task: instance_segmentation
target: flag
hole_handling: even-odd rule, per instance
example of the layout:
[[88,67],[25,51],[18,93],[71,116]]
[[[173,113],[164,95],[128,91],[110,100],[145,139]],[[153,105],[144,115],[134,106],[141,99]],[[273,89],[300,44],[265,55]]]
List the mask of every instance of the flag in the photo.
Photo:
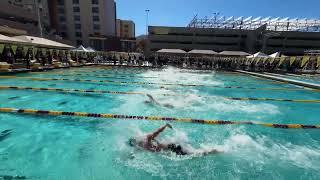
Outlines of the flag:
[[5,44],[4,46],[4,44],[0,44],[0,51],[1,55],[4,49]]
[[16,54],[17,47],[18,46],[14,45],[10,47],[12,48],[14,54]]

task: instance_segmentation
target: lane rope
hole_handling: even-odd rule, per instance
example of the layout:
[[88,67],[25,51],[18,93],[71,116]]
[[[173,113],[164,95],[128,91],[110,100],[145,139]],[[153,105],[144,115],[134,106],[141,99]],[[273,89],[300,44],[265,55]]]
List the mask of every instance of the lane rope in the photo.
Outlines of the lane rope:
[[136,120],[159,121],[165,121],[191,123],[199,124],[216,125],[254,125],[266,127],[286,129],[320,129],[320,125],[314,125],[294,124],[275,124],[262,122],[250,121],[234,121],[212,120],[205,120],[201,119],[183,118],[164,117],[156,116],[134,116],[128,115],[106,114],[89,113],[83,112],[73,112],[53,111],[26,109],[4,108],[0,108],[0,112],[3,113],[29,114],[36,115],[64,116],[84,117],[97,118],[109,119],[132,120]]
[[[120,75],[133,75],[130,73],[125,73],[118,71],[111,72],[107,72],[102,70],[101,71],[93,70],[94,71],[89,70],[91,72],[104,74],[103,75],[115,74]],[[77,71],[69,71],[72,72],[88,72],[88,70],[75,70]],[[142,71],[132,71],[138,73],[144,72]]]
[[[0,76],[0,78],[7,79],[5,78],[10,78],[27,79],[41,81],[66,81],[81,82],[85,82],[104,83],[120,85],[132,84],[135,85],[152,85],[169,86],[173,86],[192,87],[205,87],[216,88],[235,89],[240,89],[259,90],[276,90],[295,91],[306,90],[310,90],[310,88],[254,88],[238,86],[222,86],[208,85],[204,85],[198,84],[200,85],[192,84],[182,84],[164,83],[160,83],[140,82],[123,82],[108,80],[97,80],[83,79],[79,79],[59,78],[41,78],[27,77],[7,76]],[[315,92],[320,92],[316,90],[315,90]]]
[[119,75],[115,76],[109,75],[98,75],[86,73],[78,73],[72,74],[74,73],[68,74],[63,73],[65,72],[50,72],[46,73],[40,72],[30,72],[33,74],[52,74],[60,76],[88,76],[104,78],[114,78],[119,79],[136,78],[140,78],[153,79],[158,77],[146,76],[139,76],[129,75],[131,76]]
[[[152,77],[136,76],[116,76],[102,75],[88,74],[84,73],[70,74],[65,74],[59,73],[61,74],[55,74],[58,76],[63,76],[67,77],[74,76],[91,77],[102,78],[107,78],[120,79],[137,78],[144,78],[149,79],[153,78],[154,79],[158,77]],[[257,84],[289,84],[286,82],[254,82]],[[240,83],[244,83],[245,82],[241,82],[233,80],[227,80],[230,82]],[[55,73],[50,73],[53,74]]]
[[[88,76],[92,77],[105,78],[124,79],[131,78],[145,78],[147,79],[152,78],[154,79],[159,77],[150,76],[152,77],[145,76],[141,76],[125,75],[118,75],[114,76],[110,75],[98,75],[87,73],[81,73],[84,72],[88,72],[86,71],[79,71],[78,73],[74,73],[72,72],[69,74],[65,74],[65,72],[48,72],[44,74],[54,74],[60,76],[83,76],[88,77]],[[286,82],[275,81],[271,82],[270,81],[268,82],[257,82],[255,83],[262,84],[289,84]],[[30,73],[39,74],[43,74],[43,72],[32,72]],[[231,82],[240,83],[238,82],[240,81],[231,80],[227,80]],[[99,72],[97,71],[89,71],[92,72]],[[243,82],[239,82],[241,83],[243,83]],[[105,71],[100,71],[103,72]],[[117,74],[116,72],[115,74]],[[261,79],[263,79],[262,77]]]
[[[136,95],[146,95],[149,93],[141,92],[120,92],[116,91],[96,90],[92,90],[72,89],[50,88],[37,88],[29,87],[9,86],[0,86],[0,90],[8,89],[13,90],[24,90],[39,91],[43,91],[62,92],[69,93],[73,92],[80,93],[87,93],[108,94],[117,94]],[[246,101],[278,101],[287,102],[308,103],[320,103],[320,100],[309,100],[289,99],[284,99],[264,98],[245,98],[227,97],[221,96],[221,98],[224,98],[229,100]],[[171,94],[160,93],[155,95],[170,96],[179,96],[188,97],[188,95],[175,94]],[[198,97],[213,98],[220,98],[217,96],[200,96]]]

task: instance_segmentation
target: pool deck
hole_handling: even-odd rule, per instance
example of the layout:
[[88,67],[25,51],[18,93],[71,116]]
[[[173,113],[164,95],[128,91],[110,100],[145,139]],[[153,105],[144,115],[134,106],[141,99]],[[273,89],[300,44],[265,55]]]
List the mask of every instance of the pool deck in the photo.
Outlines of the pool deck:
[[260,77],[264,78],[278,81],[285,82],[292,84],[301,86],[314,89],[320,90],[320,85],[318,84],[317,84],[306,82],[295,80],[290,79],[281,77],[278,77],[274,75],[270,75],[258,73],[245,71],[240,70],[236,70],[236,72],[247,74],[254,76]]

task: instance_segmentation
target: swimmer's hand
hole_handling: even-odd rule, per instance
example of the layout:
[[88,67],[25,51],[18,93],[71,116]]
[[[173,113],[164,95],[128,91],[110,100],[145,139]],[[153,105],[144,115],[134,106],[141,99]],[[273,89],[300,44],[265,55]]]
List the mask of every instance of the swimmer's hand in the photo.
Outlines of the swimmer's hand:
[[166,126],[171,129],[173,129],[173,127],[168,123],[167,122]]
[[163,106],[170,109],[174,109],[175,107],[173,105],[169,104],[164,104]]

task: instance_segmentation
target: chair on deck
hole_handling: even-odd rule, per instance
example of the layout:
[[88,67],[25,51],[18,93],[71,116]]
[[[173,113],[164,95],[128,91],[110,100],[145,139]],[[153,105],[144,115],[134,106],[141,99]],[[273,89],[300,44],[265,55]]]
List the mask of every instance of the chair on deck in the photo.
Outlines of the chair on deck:
[[0,71],[8,71],[13,67],[12,65],[14,62],[14,57],[13,52],[10,46],[6,45],[4,48],[0,62]]

